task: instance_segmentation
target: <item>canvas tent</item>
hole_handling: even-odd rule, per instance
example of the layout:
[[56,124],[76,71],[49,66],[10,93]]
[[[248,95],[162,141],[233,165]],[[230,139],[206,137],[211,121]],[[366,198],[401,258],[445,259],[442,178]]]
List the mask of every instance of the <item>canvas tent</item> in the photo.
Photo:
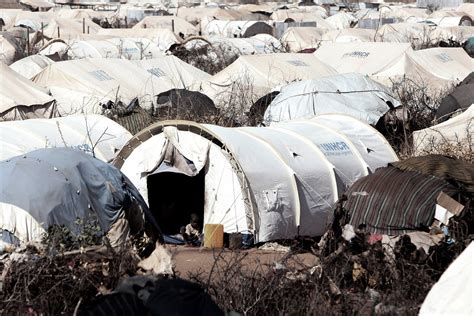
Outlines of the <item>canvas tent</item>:
[[250,37],[259,34],[267,34],[272,35],[273,31],[272,26],[267,23],[263,21],[233,21],[213,20],[208,23],[202,28],[202,35],[208,35],[223,36],[232,38],[235,37]]
[[56,38],[60,38],[66,40],[74,40],[79,38],[85,34],[95,34],[102,28],[90,19],[75,19],[57,18],[53,18],[46,24],[43,31],[43,35],[47,38],[51,39]]
[[380,27],[377,31],[377,35],[376,37],[377,41],[395,43],[411,43],[416,46],[420,46],[429,44],[435,41],[432,35],[436,27],[425,23],[392,23],[390,24],[386,24]]
[[48,57],[36,54],[37,55],[31,55],[23,58],[10,65],[10,68],[24,77],[28,79],[32,79],[36,75],[49,65],[54,62],[50,59]]
[[33,118],[50,118],[58,115],[54,98],[47,94],[46,90],[30,81],[14,71],[4,64],[0,62],[1,81],[0,88],[0,121]]
[[199,91],[203,82],[208,81],[211,77],[210,75],[174,56],[170,55],[171,56],[164,56],[157,58],[132,61],[137,66],[145,70],[149,73],[157,77],[167,81],[175,88],[194,90]]
[[474,314],[474,308],[472,303],[474,278],[473,274],[474,268],[473,264],[474,252],[474,244],[472,241],[467,248],[451,263],[447,269],[441,276],[437,283],[435,283],[424,300],[419,313],[420,316],[438,316],[450,314],[453,315],[470,315]]
[[310,54],[297,54],[279,53],[277,54],[253,55],[241,56],[233,63],[211,78],[208,85],[204,87],[203,91],[216,102],[220,100],[228,100],[228,96],[234,93],[243,93],[239,90],[243,86],[246,93],[251,94],[255,101],[278,86],[297,80],[317,78],[337,73],[333,69]]
[[339,42],[374,42],[376,33],[375,30],[368,29],[352,28],[348,28],[346,29],[334,30],[326,32],[322,37],[322,41]]
[[344,29],[349,28],[354,24],[358,21],[357,20],[352,14],[344,12],[339,12],[325,19],[325,23],[326,22],[331,25],[334,29],[340,30]]
[[317,27],[289,27],[282,36],[280,40],[284,46],[288,48],[290,52],[298,52],[304,49],[318,47],[319,43],[322,39],[323,34],[328,31]]
[[182,18],[191,23],[196,24],[200,23],[203,19],[208,18],[223,20],[238,20],[243,14],[237,10],[231,9],[227,9],[216,7],[180,7],[177,11],[177,16]]
[[9,65],[20,59],[22,57],[23,53],[13,37],[10,35],[4,33],[0,35],[0,63],[4,64]]
[[474,107],[472,104],[466,111],[444,122],[428,128],[413,132],[413,146],[416,154],[429,152],[434,149],[440,150],[438,149],[445,147],[452,147],[461,144],[468,146],[470,141],[472,146],[472,135],[474,135]]
[[171,31],[176,34],[181,34],[185,37],[191,36],[199,34],[199,30],[194,26],[185,20],[179,17],[173,16],[147,16],[133,27],[134,29],[141,28],[150,28],[167,29]]
[[40,241],[44,233],[53,225],[64,225],[74,234],[80,234],[83,228],[78,220],[82,221],[83,225],[97,225],[101,234],[107,235],[112,247],[122,246],[129,235],[140,232],[144,227],[143,216],[149,210],[137,191],[118,169],[78,150],[66,148],[51,148],[38,150],[0,162],[0,227],[3,239],[7,234],[10,241],[17,245],[33,241]]
[[46,119],[32,119],[28,120],[3,122],[0,126],[0,160],[4,160],[19,155],[38,149],[44,148],[67,147],[81,150],[89,154],[93,155],[97,158],[106,162],[110,161],[114,158],[116,153],[127,143],[132,136],[125,128],[104,116],[98,115],[78,115],[58,118]]
[[315,21],[318,19],[324,19],[327,17],[327,13],[325,9],[321,7],[316,7],[311,10],[301,10],[300,8],[296,9],[282,9],[276,10],[271,14],[270,18],[275,21],[286,21],[291,20],[295,22],[304,22]]
[[145,38],[150,40],[157,45],[160,50],[164,52],[170,49],[171,46],[181,43],[182,39],[180,38],[170,30],[166,29],[100,29],[97,34],[100,35],[105,35],[120,38],[124,37],[127,38]]
[[351,43],[325,43],[313,54],[316,58],[334,68],[337,72],[342,73],[356,72],[367,75],[373,79],[387,85],[391,84],[390,79],[391,78],[403,75],[405,71],[406,53],[412,51],[412,49],[409,43],[372,43],[355,42]]
[[399,106],[400,102],[393,97],[388,89],[382,85],[361,74],[350,73],[348,74],[341,74],[310,80],[299,81],[282,87],[279,94],[268,107],[264,115],[264,123],[269,124],[272,122],[277,122],[298,119],[307,119],[323,113],[341,113],[351,115],[370,124],[375,125],[380,118],[391,108]]
[[[333,205],[346,185],[369,172],[369,163],[364,160],[353,143],[358,139],[357,132],[369,136],[372,131],[362,132],[371,128],[363,124],[352,130],[343,123],[338,125],[339,130],[314,122],[295,122],[288,125],[269,128],[227,128],[184,121],[165,121],[154,125],[136,135],[120,152],[114,162],[133,182],[149,204],[152,213],[156,215],[163,230],[179,229],[180,220],[186,220],[190,212],[201,213],[205,223],[223,224],[225,232],[249,232],[254,234],[256,242],[292,238],[298,235],[318,236],[324,233],[328,217]],[[389,146],[382,149],[380,165],[396,159]],[[373,134],[374,143],[382,142],[377,137]],[[341,151],[342,156],[334,155],[334,151]],[[183,192],[187,192],[187,199],[182,198]],[[327,121],[337,120],[336,115]],[[257,160],[254,152],[260,153]]]
[[16,15],[15,19],[14,26],[28,27],[33,31],[41,31],[41,22],[45,27],[49,22],[54,16],[54,13],[49,11],[47,12],[39,12],[21,11]]
[[77,113],[101,113],[111,107],[121,106],[128,108],[138,105],[148,109],[152,107],[154,98],[157,94],[174,88],[170,83],[163,79],[157,77],[138,67],[128,60],[107,58],[87,58],[58,62],[50,65],[33,78],[34,82],[48,88],[58,103],[58,109],[62,116]]

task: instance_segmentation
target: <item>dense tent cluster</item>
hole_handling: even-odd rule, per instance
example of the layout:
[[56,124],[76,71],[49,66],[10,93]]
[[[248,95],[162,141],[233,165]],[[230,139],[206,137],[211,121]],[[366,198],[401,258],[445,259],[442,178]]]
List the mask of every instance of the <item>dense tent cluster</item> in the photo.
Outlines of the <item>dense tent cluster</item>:
[[[222,2],[141,0],[3,0],[0,9],[0,313],[33,315],[114,313],[122,303],[132,313],[235,315],[262,315],[278,313],[286,315],[321,314],[437,314],[470,311],[467,294],[456,296],[460,272],[472,279],[468,270],[474,232],[474,4],[463,0],[348,1],[334,0],[293,2],[229,1]],[[181,280],[153,279],[158,275],[182,276],[198,265],[204,267],[204,274],[186,277],[200,285]],[[200,252],[205,248],[245,249],[258,247],[256,251],[223,252]],[[280,259],[262,260],[267,253],[285,252]],[[259,266],[242,259],[263,254]],[[406,282],[416,275],[420,282]],[[314,256],[300,260],[300,254]]]

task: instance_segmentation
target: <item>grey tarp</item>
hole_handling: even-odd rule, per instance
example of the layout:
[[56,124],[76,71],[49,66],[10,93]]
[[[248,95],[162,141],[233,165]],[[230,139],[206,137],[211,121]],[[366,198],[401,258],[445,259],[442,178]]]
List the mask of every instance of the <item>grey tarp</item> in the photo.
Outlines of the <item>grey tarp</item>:
[[[130,223],[131,233],[136,228],[141,226],[142,219],[148,208],[137,190],[118,169],[99,160],[81,151],[67,148],[51,148],[35,150],[29,153],[6,160],[0,162],[0,229],[7,230],[22,241],[38,239],[38,232],[45,230],[52,225],[63,225],[67,227],[74,233],[78,233],[81,227],[77,222],[78,218],[86,222],[91,219],[96,219],[102,233],[107,233],[113,224],[120,218],[127,218]],[[138,223],[134,229],[132,223]]]

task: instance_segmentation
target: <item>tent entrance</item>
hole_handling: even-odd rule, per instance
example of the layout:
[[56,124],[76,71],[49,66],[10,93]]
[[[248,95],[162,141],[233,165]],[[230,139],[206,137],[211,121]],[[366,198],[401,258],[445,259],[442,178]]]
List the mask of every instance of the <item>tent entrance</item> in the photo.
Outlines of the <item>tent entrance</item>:
[[181,173],[169,172],[163,172],[147,176],[148,197],[150,210],[155,217],[161,228],[163,233],[171,235],[179,233],[180,227],[185,226],[190,222],[190,215],[195,212],[199,217],[201,222],[199,226],[203,227],[205,183],[205,173],[204,168],[196,176],[192,177]]

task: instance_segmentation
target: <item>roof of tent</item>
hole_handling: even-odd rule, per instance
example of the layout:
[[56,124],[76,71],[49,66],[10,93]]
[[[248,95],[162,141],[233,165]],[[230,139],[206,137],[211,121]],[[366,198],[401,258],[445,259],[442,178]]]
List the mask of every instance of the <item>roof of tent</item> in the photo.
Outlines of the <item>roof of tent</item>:
[[465,2],[467,3],[462,3],[462,4],[458,6],[457,11],[459,11],[467,13],[470,17],[474,19],[474,5],[473,3],[469,3]]
[[185,45],[188,49],[201,47],[207,45],[210,43],[216,48],[223,51],[225,54],[229,54],[229,57],[244,55],[259,54],[266,54],[279,52],[283,49],[280,41],[268,34],[260,34],[247,38],[232,38],[220,36],[214,36],[206,37],[204,41],[199,39],[190,41]]
[[171,55],[172,56],[163,56],[159,58],[132,61],[134,64],[155,76],[169,81],[174,88],[178,88],[192,90],[200,90],[201,83],[209,80],[211,76],[203,71],[187,63],[176,57]]
[[[79,115],[48,119],[32,119],[28,120],[3,122],[0,125],[0,160],[4,160],[40,148],[69,147],[82,150],[91,154],[93,150],[96,157],[104,161],[109,161],[113,159],[117,151],[121,149],[132,136],[127,130],[118,124],[104,116],[96,115]],[[21,142],[17,141],[21,138]]]
[[350,73],[348,74],[341,74],[310,80],[295,82],[281,88],[279,95],[274,99],[265,112],[264,121],[268,124],[272,122],[286,121],[295,119],[310,118],[323,113],[342,113],[351,115],[370,124],[375,125],[380,118],[390,109],[386,102],[388,101],[395,107],[400,105],[400,102],[394,98],[386,87],[361,74]]
[[371,29],[347,28],[348,29],[335,30],[329,31],[322,35],[322,41],[341,42],[375,42],[376,31]]
[[423,153],[438,149],[444,146],[450,146],[458,144],[463,144],[467,143],[474,133],[474,103],[464,112],[446,121],[434,126],[428,128],[413,132],[413,145],[416,153]]
[[334,28],[339,30],[341,29],[350,28],[352,23],[356,22],[357,20],[352,14],[344,12],[339,12],[325,19],[325,21],[329,24]]
[[198,35],[199,31],[197,28],[185,20],[179,17],[175,16],[147,16],[134,26],[133,29],[142,28],[149,28],[168,29],[172,31],[176,34],[182,33],[185,36]]
[[278,53],[276,54],[252,55],[240,56],[236,61],[210,79],[210,85],[203,90],[212,98],[220,98],[227,94],[232,89],[233,85],[241,83],[252,89],[256,96],[260,97],[269,92],[277,86],[297,80],[317,78],[337,73],[333,68],[320,61],[311,54]]
[[474,308],[472,303],[473,289],[472,285],[474,281],[473,271],[474,271],[473,261],[474,255],[474,242],[471,242],[467,248],[455,259],[443,273],[440,278],[433,286],[427,295],[421,306],[419,313],[420,316],[445,315],[449,314],[454,315],[472,315],[474,312]]
[[31,55],[23,58],[10,65],[10,68],[24,77],[28,79],[31,79],[40,72],[46,67],[50,64],[55,63],[49,58],[41,55],[35,54],[36,55]]
[[288,19],[292,19],[296,22],[301,22],[316,21],[317,18],[322,19],[327,18],[327,13],[325,9],[321,7],[316,7],[320,10],[305,11],[301,10],[276,10],[271,14],[270,18],[275,21],[284,21]]
[[405,74],[405,61],[406,53],[412,51],[410,43],[373,43],[365,42],[343,43],[331,43],[327,42],[315,51],[314,56],[335,69],[338,73],[358,72],[369,76],[376,80],[388,83],[388,78]]
[[48,118],[56,115],[54,104],[54,98],[47,94],[47,91],[36,84],[17,73],[4,64],[0,63],[1,76],[2,78],[0,88],[0,120],[8,120],[30,117],[43,117]]
[[[206,35],[214,35],[230,37],[247,37],[252,36],[258,34],[264,33],[271,34],[272,26],[265,21],[251,21],[217,20],[212,20],[203,27],[202,28],[202,33]],[[251,29],[253,32],[248,33]]]
[[[74,235],[80,233],[84,226],[77,223],[77,219],[82,219],[85,225],[91,225],[98,224],[101,233],[105,234],[110,230],[115,222],[127,212],[131,205],[138,202],[140,206],[134,210],[135,214],[129,214],[138,220],[143,216],[139,209],[146,210],[146,205],[136,189],[123,175],[118,169],[91,156],[79,151],[67,148],[51,148],[37,150],[18,156],[0,162],[0,173],[2,180],[0,184],[0,228],[14,235],[20,242],[37,241],[41,239],[44,232],[52,225],[63,225],[71,230]],[[111,240],[111,244],[115,246],[121,240]]]
[[[223,223],[227,232],[252,230],[256,235],[257,242],[294,237],[299,234],[314,236],[324,233],[328,215],[342,190],[341,184],[347,186],[377,166],[397,159],[389,145],[382,143],[383,137],[364,123],[347,125],[354,118],[342,117],[342,124],[335,124],[339,116],[322,116],[318,122],[303,121],[269,128],[248,127],[242,128],[228,128],[183,121],[167,121],[154,124],[131,139],[114,161],[137,187],[144,197],[148,196],[146,177],[161,168],[164,151],[156,149],[171,145],[195,167],[197,174],[206,164],[206,183],[210,186],[204,194],[209,203],[205,203],[204,223]],[[358,151],[363,149],[354,143],[362,140],[373,143],[376,154],[367,153],[363,155]],[[240,178],[232,185],[220,184],[231,180],[236,171]],[[239,211],[233,208],[241,199],[246,201]],[[255,151],[259,151],[259,159],[255,159]],[[227,198],[230,205],[221,204]],[[231,189],[234,184],[239,188]],[[218,159],[225,159],[226,164]],[[221,198],[215,199],[217,193]]]
[[22,53],[19,47],[15,44],[15,40],[10,36],[6,34],[0,34],[0,63],[8,65],[12,64],[16,60],[21,57]]
[[157,94],[175,88],[170,83],[163,79],[152,75],[148,72],[138,67],[129,60],[108,58],[88,58],[57,62],[50,65],[32,79],[33,81],[49,89],[58,102],[58,110],[63,115],[72,114],[83,111],[87,113],[101,113],[102,105],[110,101],[116,104],[118,100],[126,107],[135,102],[136,97],[141,107],[148,108],[153,105],[153,99]]
[[177,10],[177,16],[182,18],[189,22],[199,23],[203,18],[207,17],[211,17],[222,20],[238,20],[242,16],[242,12],[236,10],[230,9],[224,9],[217,7],[182,7]]
[[23,11],[20,9],[2,9],[4,8],[0,9],[0,18],[4,21],[5,25],[4,24],[4,29],[8,30],[14,23],[17,15]]
[[59,18],[76,19],[88,18],[91,19],[95,18],[98,19],[110,17],[114,14],[110,11],[95,10],[89,9],[72,9],[65,7],[61,7],[58,11],[54,11],[55,15],[55,17]]
[[430,90],[444,90],[450,88],[450,85],[458,83],[470,74],[474,68],[474,60],[466,52],[463,48],[439,48],[441,47],[412,51],[408,52],[407,56],[406,75],[421,82],[425,83]]
[[[101,27],[88,18],[82,19],[55,18],[54,18],[52,18],[45,27],[43,33],[45,37],[50,38],[58,38],[69,40],[75,39],[87,33],[92,34],[96,34],[101,28]],[[59,30],[59,37],[58,34],[58,28]]]
[[39,12],[21,11],[16,15],[15,19],[14,26],[21,26],[30,27],[34,31],[40,31],[42,22],[45,28],[51,19],[55,16],[53,12]]
[[322,39],[323,34],[327,32],[327,30],[316,27],[289,27],[282,36],[280,40],[284,46],[287,46],[291,52],[297,52],[302,50],[308,48],[318,47],[319,43]]
[[377,31],[377,40],[382,42],[409,43],[415,41],[416,43],[419,42],[420,44],[428,42],[432,39],[431,34],[434,30],[436,28],[425,23],[413,23],[403,22],[401,23],[397,23],[385,24],[380,27]]
[[460,43],[467,41],[469,38],[474,37],[474,27],[468,26],[455,26],[451,27],[437,27],[432,31],[431,36],[432,39],[438,41],[438,42],[442,40],[446,41],[451,40],[462,42]]
[[160,50],[165,51],[169,49],[172,45],[176,44],[181,43],[182,39],[181,39],[175,34],[171,30],[165,29],[100,29],[97,34],[102,35],[106,35],[115,37],[138,38],[145,38],[149,39],[153,42],[158,46]]

